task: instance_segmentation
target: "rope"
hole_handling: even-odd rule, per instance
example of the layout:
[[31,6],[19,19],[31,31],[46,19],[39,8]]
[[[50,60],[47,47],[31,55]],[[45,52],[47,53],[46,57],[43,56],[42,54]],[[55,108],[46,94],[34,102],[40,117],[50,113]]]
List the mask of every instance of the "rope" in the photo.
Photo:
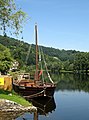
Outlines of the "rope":
[[41,92],[31,95],[27,96],[22,96],[24,97],[28,97],[28,98],[36,96],[44,92],[46,90],[42,90]]
[[[42,53],[42,54],[45,66],[48,77],[51,83],[54,84],[53,80],[52,80],[50,75],[48,71],[47,64],[44,57],[43,50]],[[41,49],[42,50],[42,46]]]
[[28,60],[31,49],[31,44],[30,44],[27,54],[25,63],[27,64],[27,60]]
[[[43,69],[42,62],[40,61],[42,61],[41,57],[40,46],[39,49],[39,60],[41,65],[41,69],[43,72]],[[42,71],[42,79],[44,85],[44,78],[43,73]]]

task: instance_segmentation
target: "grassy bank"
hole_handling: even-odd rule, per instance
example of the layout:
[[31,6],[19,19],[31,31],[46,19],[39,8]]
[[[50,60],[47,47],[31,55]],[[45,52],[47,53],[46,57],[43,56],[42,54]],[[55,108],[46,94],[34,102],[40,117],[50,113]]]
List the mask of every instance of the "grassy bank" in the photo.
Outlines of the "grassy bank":
[[0,99],[6,99],[17,103],[22,105],[26,107],[29,106],[33,105],[27,101],[22,97],[13,92],[3,91],[5,90],[0,90]]

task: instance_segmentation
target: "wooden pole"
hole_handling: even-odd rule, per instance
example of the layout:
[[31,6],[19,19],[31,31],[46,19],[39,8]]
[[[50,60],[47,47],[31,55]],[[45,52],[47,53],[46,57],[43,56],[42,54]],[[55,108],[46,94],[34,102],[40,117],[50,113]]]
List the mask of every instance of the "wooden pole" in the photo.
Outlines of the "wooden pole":
[[34,120],[38,120],[38,115],[37,111],[35,112],[34,113]]
[[35,36],[36,48],[36,68],[35,79],[37,82],[38,78],[38,44],[37,31],[37,24],[35,24]]

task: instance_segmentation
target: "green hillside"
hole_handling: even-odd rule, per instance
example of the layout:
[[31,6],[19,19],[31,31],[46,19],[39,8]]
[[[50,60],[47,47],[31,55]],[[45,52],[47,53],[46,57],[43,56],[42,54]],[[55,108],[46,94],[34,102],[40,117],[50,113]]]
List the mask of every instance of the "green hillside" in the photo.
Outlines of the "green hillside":
[[[0,36],[0,43],[2,44],[11,50],[11,52],[15,59],[19,57],[17,56],[21,57],[23,53],[23,57],[24,55],[26,59],[27,52],[29,50],[30,44],[23,42],[24,41],[17,40],[13,38],[6,37]],[[42,46],[42,48],[44,52],[44,54],[54,57],[56,57],[60,59],[61,61],[72,60],[73,60],[74,55],[80,51],[70,50],[63,50],[65,49],[61,50],[50,47],[52,48],[49,47],[46,47]],[[35,45],[32,45],[32,48],[31,53],[33,49],[34,52]],[[25,59],[22,59],[23,63],[25,60]]]
[[[80,62],[82,65],[82,61],[76,62],[77,59],[80,59],[79,57],[81,56],[81,59],[83,59],[84,59],[84,55],[86,59],[85,53],[86,54],[87,53],[77,51],[75,50],[66,50],[62,49],[64,50],[57,49],[50,47],[39,46],[43,49],[43,51],[48,67],[48,69],[52,71],[53,72],[57,72],[61,70],[65,70],[69,71],[84,69],[84,70],[87,69],[83,67],[85,67],[83,64],[81,68],[79,68],[80,64],[79,66]],[[6,47],[10,50],[11,55],[13,59],[19,62],[19,66],[18,69],[26,70],[27,71],[32,70],[35,66],[35,45],[31,44],[33,45],[23,42],[25,41],[22,41],[12,38],[0,36],[0,44],[4,45]],[[88,52],[87,55],[88,57]],[[81,55],[79,55],[80,53]]]

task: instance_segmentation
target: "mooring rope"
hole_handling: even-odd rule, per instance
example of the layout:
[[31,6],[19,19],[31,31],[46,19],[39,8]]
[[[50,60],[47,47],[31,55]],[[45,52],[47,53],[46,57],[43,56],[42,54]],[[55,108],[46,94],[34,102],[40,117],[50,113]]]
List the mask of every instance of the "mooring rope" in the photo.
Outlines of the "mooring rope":
[[36,96],[44,92],[45,90],[46,89],[42,90],[42,91],[35,94],[33,94],[28,96],[24,96],[22,97],[27,97],[28,98]]

